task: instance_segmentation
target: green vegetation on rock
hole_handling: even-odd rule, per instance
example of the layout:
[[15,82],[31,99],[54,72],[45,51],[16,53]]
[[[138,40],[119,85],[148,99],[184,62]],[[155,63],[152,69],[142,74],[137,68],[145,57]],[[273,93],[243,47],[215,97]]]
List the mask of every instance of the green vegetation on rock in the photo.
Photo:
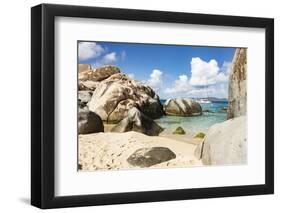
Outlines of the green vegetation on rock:
[[202,140],[205,136],[205,134],[201,132],[200,132],[196,134],[194,138],[202,138]]
[[185,132],[183,128],[181,127],[177,127],[175,131],[174,130],[173,134],[181,134],[179,135],[185,134]]

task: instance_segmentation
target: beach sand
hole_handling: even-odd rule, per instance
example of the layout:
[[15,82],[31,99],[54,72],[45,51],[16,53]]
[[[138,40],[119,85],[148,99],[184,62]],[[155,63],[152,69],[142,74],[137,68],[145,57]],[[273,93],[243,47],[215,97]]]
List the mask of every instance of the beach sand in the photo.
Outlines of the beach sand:
[[[198,138],[194,138],[194,136],[199,132],[196,132],[186,131],[186,134],[182,135],[177,134],[173,134],[174,129],[166,128],[159,134],[160,137],[169,138],[173,140],[174,140],[191,144],[197,145],[202,142],[202,139]],[[111,132],[111,131],[116,124],[111,124],[103,123],[104,127],[104,133]]]
[[[194,152],[197,146],[198,140],[194,141],[180,138],[175,135],[171,135],[170,138],[159,136],[149,136],[136,132],[130,131],[132,132],[120,133],[116,133],[110,132],[79,135],[79,163],[80,171],[109,170],[129,169],[136,168],[140,168],[130,165],[127,161],[128,157],[140,148],[155,147],[166,147],[176,154],[176,158],[159,164],[154,165],[148,168],[186,167],[202,165],[201,161],[194,156]],[[106,130],[111,129],[107,125]]]
[[185,132],[187,133],[182,135],[178,134],[173,134],[173,131],[175,130],[165,128],[164,131],[159,134],[160,137],[168,138],[174,140],[191,144],[197,145],[202,142],[202,139],[200,138],[194,138],[194,137],[197,133],[192,132],[188,131]]

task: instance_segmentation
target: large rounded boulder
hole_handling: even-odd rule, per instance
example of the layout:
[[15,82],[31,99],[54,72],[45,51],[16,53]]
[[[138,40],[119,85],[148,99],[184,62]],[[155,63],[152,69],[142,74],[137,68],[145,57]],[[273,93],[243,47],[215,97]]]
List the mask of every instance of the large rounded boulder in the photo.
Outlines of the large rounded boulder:
[[78,134],[88,134],[93,133],[104,132],[104,128],[103,123],[101,119],[96,113],[89,111],[88,107],[79,107],[78,110]]
[[195,155],[200,159],[202,159],[203,164],[208,165],[231,165],[238,164],[238,165],[247,163],[247,116],[241,116],[236,118],[228,120],[224,122],[213,125],[208,131],[202,144],[198,145],[197,149],[195,151]]
[[145,115],[136,108],[135,107],[131,109],[130,109],[128,113],[128,116],[119,122],[112,130],[112,132],[124,132],[133,131],[142,133],[151,136],[155,136],[159,135],[159,133],[163,131],[163,128],[156,123],[151,119]]
[[188,99],[180,98],[177,98],[173,99],[169,99],[165,102],[164,107],[165,112],[167,115],[182,116],[191,116],[202,115],[202,110],[201,106],[198,102]]
[[128,112],[131,108],[136,107],[142,112],[146,115],[153,119],[158,118],[164,114],[163,108],[158,96],[150,87],[138,81],[133,80],[126,75],[121,73],[117,73],[112,75],[105,80],[101,81],[95,90],[92,97],[90,102],[88,103],[89,109],[97,114],[101,117],[103,121],[110,123],[117,123],[123,119],[128,116]]
[[87,134],[100,132],[104,132],[104,128],[102,120],[96,113],[90,111],[87,105],[90,100],[92,95],[92,91],[78,91],[78,134]]

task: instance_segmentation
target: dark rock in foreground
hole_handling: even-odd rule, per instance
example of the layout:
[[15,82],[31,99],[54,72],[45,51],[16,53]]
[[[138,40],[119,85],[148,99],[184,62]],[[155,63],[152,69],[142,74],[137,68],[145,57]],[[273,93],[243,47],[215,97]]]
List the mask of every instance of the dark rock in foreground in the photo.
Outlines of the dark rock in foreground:
[[174,152],[173,152],[169,149],[165,147],[153,147],[149,148],[142,148],[135,151],[127,160],[128,163],[134,166],[143,167],[149,167],[153,165],[161,163],[176,158],[176,156]]
[[100,132],[104,132],[104,128],[103,123],[101,119],[96,113],[89,111],[88,107],[79,107],[78,110],[78,134],[87,134]]
[[191,116],[202,115],[202,110],[201,106],[198,102],[188,99],[181,98],[177,98],[175,99],[169,99],[165,102],[164,109],[167,115],[182,116]]
[[128,116],[119,122],[112,130],[112,132],[124,132],[133,131],[142,133],[151,136],[155,136],[159,135],[159,133],[163,131],[163,128],[156,123],[151,119],[145,115],[136,108],[135,107],[131,109],[130,109],[128,113]]

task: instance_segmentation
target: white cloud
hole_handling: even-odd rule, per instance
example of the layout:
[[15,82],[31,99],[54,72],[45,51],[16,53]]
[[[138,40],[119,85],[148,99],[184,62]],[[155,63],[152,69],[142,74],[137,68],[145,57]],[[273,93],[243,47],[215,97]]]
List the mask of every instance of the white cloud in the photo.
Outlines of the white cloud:
[[168,98],[181,97],[189,97],[202,98],[211,97],[224,98],[228,97],[228,84],[226,83],[220,83],[222,84],[211,85],[207,87],[193,87],[191,86],[188,90],[184,91],[172,90],[168,90],[168,89],[163,92],[165,92],[164,97]]
[[93,64],[94,67],[98,67],[104,65],[109,65],[114,64],[117,60],[117,56],[115,52],[110,52],[112,53],[109,53],[103,56],[101,59],[97,60],[96,60],[95,64]]
[[230,62],[224,61],[222,67],[221,68],[221,72],[223,72],[227,74],[228,76],[230,74],[232,67],[232,62]]
[[223,98],[227,98],[228,96],[228,83],[226,82],[222,83],[216,84],[215,85],[211,85],[207,87],[199,88],[194,87],[192,91],[190,91],[190,96],[193,97],[198,97],[196,98],[205,97],[212,97]]
[[197,97],[209,97],[216,93],[216,90],[214,86],[210,86],[206,88],[194,88],[188,93],[192,96]]
[[188,75],[180,75],[178,79],[174,81],[173,87],[168,88],[164,90],[164,93],[170,94],[183,93],[188,93],[192,88],[189,82],[189,80],[187,76]]
[[150,75],[150,79],[147,82],[147,84],[153,88],[155,90],[159,90],[162,85],[162,78],[163,72],[157,69],[154,69]]
[[224,62],[222,66],[223,67],[219,67],[217,61],[213,59],[208,62],[206,62],[199,58],[192,58],[191,63],[191,75],[190,80],[187,75],[183,74],[178,77],[171,86],[167,88],[163,91],[165,96],[170,97],[168,96],[175,97],[205,97],[209,96],[220,97],[227,97],[228,89],[228,85],[227,83],[229,74],[231,70],[231,62]]
[[111,63],[116,61],[117,60],[116,55],[116,53],[115,52],[111,52],[111,53],[106,54],[103,58],[102,60],[106,63]]
[[134,79],[135,75],[132,73],[128,73],[130,74],[127,74],[129,78]]
[[79,42],[78,52],[79,58],[80,61],[86,60],[91,58],[95,58],[99,56],[105,51],[103,47],[99,45],[94,42]]
[[191,75],[190,84],[193,86],[206,86],[213,85],[218,83],[225,82],[228,80],[228,74],[225,72],[220,71],[220,69],[216,60],[214,59],[213,59],[208,62],[207,62],[203,60],[198,57],[194,58],[192,58],[191,63]]

